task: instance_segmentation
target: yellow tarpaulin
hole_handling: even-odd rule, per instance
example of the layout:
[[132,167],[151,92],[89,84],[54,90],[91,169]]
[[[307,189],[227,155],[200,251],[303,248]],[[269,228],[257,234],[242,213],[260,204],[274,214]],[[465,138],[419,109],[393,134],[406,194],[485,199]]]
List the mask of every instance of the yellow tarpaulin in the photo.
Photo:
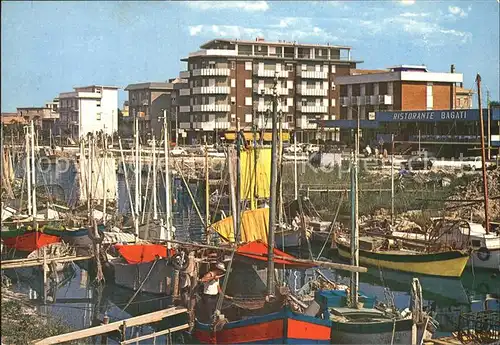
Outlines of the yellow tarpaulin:
[[251,199],[254,195],[258,198],[270,198],[271,159],[271,148],[251,148],[240,152],[240,196],[241,200],[246,200]]
[[[224,135],[225,139],[228,140],[235,140],[236,135],[235,132],[227,131],[226,131]],[[272,133],[270,132],[265,132],[263,136],[263,140],[269,143],[272,139]],[[254,133],[250,132],[244,132],[244,136],[245,140],[250,141],[254,139]],[[290,140],[290,133],[288,132],[283,131],[282,133],[281,140],[287,142]],[[260,140],[260,133],[256,131],[255,136],[255,140]]]
[[[241,242],[248,242],[260,240],[267,244],[267,239],[269,219],[269,208],[261,208],[254,210],[250,210],[242,212],[241,229]],[[229,240],[230,242],[234,242],[235,240],[233,228],[233,220],[231,216],[212,224],[212,228],[224,238]]]

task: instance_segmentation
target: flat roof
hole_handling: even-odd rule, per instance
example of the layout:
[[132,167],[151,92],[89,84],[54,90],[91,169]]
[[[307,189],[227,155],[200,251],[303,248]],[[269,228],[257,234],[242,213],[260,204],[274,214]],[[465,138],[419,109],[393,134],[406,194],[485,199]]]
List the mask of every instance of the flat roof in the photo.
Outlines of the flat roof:
[[145,82],[141,83],[130,84],[124,89],[127,91],[132,90],[149,89],[153,89],[172,90],[173,88],[173,83],[163,82]]
[[457,83],[463,81],[463,75],[460,73],[451,73],[447,72],[445,73],[431,72],[409,71],[387,71],[385,72],[375,73],[344,76],[338,76],[335,81],[337,85],[359,84],[394,81],[409,81],[432,82]]
[[258,40],[245,40],[233,39],[217,38],[206,42],[199,47],[203,49],[208,49],[211,45],[216,43],[245,44],[267,45],[280,46],[291,46],[325,48],[348,49],[352,48],[349,46],[340,45],[320,44],[315,44],[299,43],[296,41],[284,41],[286,40],[278,41],[265,41],[264,39]]
[[99,88],[110,89],[120,89],[121,87],[114,86],[96,85],[87,85],[89,86],[85,86],[73,87],[73,89],[93,88],[95,87]]

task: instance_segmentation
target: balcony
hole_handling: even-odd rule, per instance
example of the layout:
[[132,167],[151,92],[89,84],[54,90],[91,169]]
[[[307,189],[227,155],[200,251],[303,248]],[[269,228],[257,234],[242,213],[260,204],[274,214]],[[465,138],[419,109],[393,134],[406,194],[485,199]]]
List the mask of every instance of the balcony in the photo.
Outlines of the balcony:
[[313,71],[304,71],[298,68],[297,70],[297,74],[302,78],[307,79],[326,79],[328,78],[328,74],[327,72]]
[[193,112],[227,112],[231,110],[231,106],[228,104],[203,104],[201,105],[193,105]]
[[305,105],[307,106],[302,105],[298,105],[298,110],[304,113],[326,113],[328,112],[328,108],[327,106],[315,105]]
[[304,96],[327,96],[328,90],[326,89],[316,88],[312,88],[300,87],[302,88],[298,88],[297,91],[298,93]]
[[309,118],[305,116],[303,116],[297,119],[296,127],[298,128],[305,129],[317,129],[317,124],[315,123],[311,123],[309,122]]
[[204,68],[200,69],[196,69],[192,70],[192,75],[193,77],[200,76],[229,76],[230,74],[230,69],[228,68]]
[[[260,103],[259,105],[258,103],[257,111],[260,112],[272,111],[272,105],[270,104],[264,104]],[[277,108],[278,111],[287,112],[289,111],[289,107],[288,106],[279,104]]]
[[180,106],[179,108],[179,112],[183,113],[188,112],[192,111],[191,110],[191,106]]
[[[255,83],[253,89],[255,93],[262,94],[262,90],[263,90],[265,95],[273,95],[273,89],[270,87],[266,87]],[[287,88],[277,88],[278,95],[289,95],[289,89]]]
[[185,79],[189,79],[190,77],[190,71],[181,71],[179,74],[180,78]]
[[202,94],[229,94],[231,90],[230,91],[230,87],[226,86],[207,86],[203,87],[197,87],[193,88],[193,95]]
[[278,78],[288,78],[288,76],[289,72],[287,71],[266,70],[264,69],[254,68],[253,73],[259,77],[274,78],[277,73],[277,75]]
[[211,121],[199,122],[194,122],[193,125],[193,129],[198,130],[208,131],[212,131],[216,128],[215,125],[215,120],[209,120]]
[[184,89],[180,89],[180,93],[179,91],[180,96],[189,96],[191,92],[192,91],[188,88]]
[[224,49],[203,49],[192,53],[189,53],[189,57],[202,56],[234,56],[238,55],[236,50]]

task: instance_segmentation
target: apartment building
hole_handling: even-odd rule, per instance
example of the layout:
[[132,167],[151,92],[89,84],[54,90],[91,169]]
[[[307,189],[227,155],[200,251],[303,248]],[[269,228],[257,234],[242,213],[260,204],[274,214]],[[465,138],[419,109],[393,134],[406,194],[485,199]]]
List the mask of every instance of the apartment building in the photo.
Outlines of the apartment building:
[[181,103],[179,92],[187,86],[187,81],[180,78],[169,79],[167,82],[149,82],[133,84],[128,85],[125,89],[128,93],[128,106],[129,120],[132,121],[136,117],[138,118],[139,132],[143,134],[152,134],[157,137],[161,136],[163,125],[163,120],[164,110],[166,110],[168,120],[174,124],[173,129],[175,129],[176,114],[178,113],[178,108]]
[[471,109],[473,100],[474,90],[470,89],[463,88],[462,83],[460,86],[456,86],[455,91],[456,96],[455,97],[455,105],[454,109]]
[[27,124],[29,121],[33,120],[35,126],[39,132],[41,139],[47,138],[52,133],[55,135],[57,132],[57,125],[59,118],[58,105],[59,101],[56,97],[53,101],[48,102],[42,107],[17,107],[17,117],[24,119]]
[[110,135],[114,134],[118,129],[118,87],[97,85],[90,85],[92,86],[77,87],[71,92],[60,93],[59,98],[59,125],[63,135],[76,140],[85,135],[102,131]]
[[355,67],[357,62],[351,59],[350,47],[342,46],[306,44],[284,41],[270,42],[258,37],[255,41],[216,39],[206,42],[201,49],[180,60],[187,63],[187,70],[180,73],[180,77],[189,81],[186,87],[180,91],[180,96],[187,97],[189,103],[179,107],[179,128],[187,133],[188,141],[208,139],[210,142],[222,132],[233,131],[237,128],[250,131],[253,126],[260,130],[271,129],[272,90],[275,77],[278,81],[277,90],[279,97],[278,110],[282,119],[283,129],[297,132],[299,140],[304,141],[314,140],[320,135],[325,139],[335,138],[334,130],[319,133],[315,119],[335,119],[339,116],[338,91],[336,84],[336,76],[349,75],[350,69]]

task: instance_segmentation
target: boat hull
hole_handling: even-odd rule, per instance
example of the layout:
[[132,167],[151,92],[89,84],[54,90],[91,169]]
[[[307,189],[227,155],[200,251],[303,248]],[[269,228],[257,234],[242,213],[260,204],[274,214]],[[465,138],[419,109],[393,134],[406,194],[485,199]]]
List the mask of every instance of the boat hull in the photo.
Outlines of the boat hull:
[[[458,278],[460,277],[469,259],[469,255],[460,251],[454,251],[438,253],[415,255],[411,254],[407,255],[380,253],[362,250],[359,250],[359,258],[361,263],[368,265],[400,271],[417,273],[427,275]],[[341,257],[346,258],[350,258],[350,248],[343,244],[337,242],[338,252]]]
[[174,272],[174,268],[168,264],[168,261],[164,259],[158,260],[155,265],[153,262],[130,264],[121,259],[116,259],[109,262],[113,268],[115,284],[132,290],[137,291],[145,278],[149,275],[144,284],[140,290],[142,292],[155,294],[168,295],[172,294]]
[[[368,322],[364,323],[360,322],[350,322],[346,323],[334,321],[332,325],[332,343],[335,344],[412,344],[412,331],[413,323],[412,319],[407,319],[403,320],[397,320],[395,323],[391,320],[384,322]],[[393,337],[393,329],[394,331],[394,340]]]
[[275,236],[276,247],[281,249],[285,248],[300,247],[302,242],[302,232],[300,231],[288,231],[281,233],[277,233]]
[[42,233],[38,231],[22,231],[18,236],[2,237],[4,245],[9,248],[14,248],[19,251],[26,252],[32,252],[46,245],[58,242],[60,242],[60,238],[61,237]]
[[500,247],[495,249],[487,250],[487,252],[473,251],[467,264],[472,267],[477,268],[492,270],[500,271]]
[[215,332],[211,330],[211,326],[196,321],[195,329],[193,335],[200,343],[209,344],[329,344],[331,337],[331,321],[295,313],[287,309],[285,309],[279,312],[266,315],[253,317],[243,320],[228,323],[224,325],[222,330]]

